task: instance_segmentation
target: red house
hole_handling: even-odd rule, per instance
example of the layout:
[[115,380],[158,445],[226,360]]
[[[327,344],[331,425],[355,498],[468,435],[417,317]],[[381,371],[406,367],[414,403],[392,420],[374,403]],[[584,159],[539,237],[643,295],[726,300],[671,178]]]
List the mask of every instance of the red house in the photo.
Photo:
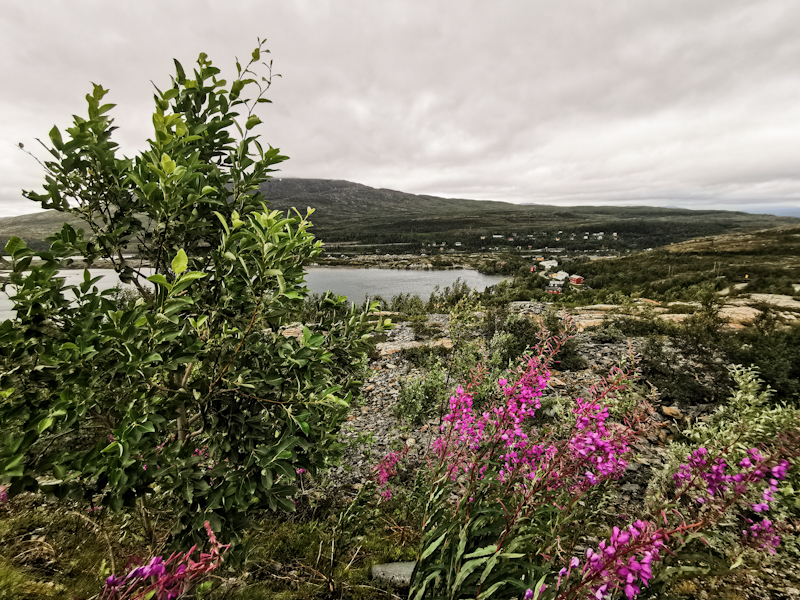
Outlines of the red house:
[[582,276],[576,275],[571,275],[570,278],[570,283],[576,285],[580,285],[582,284],[584,279]]
[[551,285],[546,286],[545,291],[550,294],[561,294],[562,290],[561,286],[559,286],[551,284]]

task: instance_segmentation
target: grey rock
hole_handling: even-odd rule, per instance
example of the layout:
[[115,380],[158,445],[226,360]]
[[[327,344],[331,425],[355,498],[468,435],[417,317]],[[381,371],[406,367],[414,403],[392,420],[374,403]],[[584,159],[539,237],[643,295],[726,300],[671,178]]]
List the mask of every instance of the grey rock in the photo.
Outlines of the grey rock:
[[416,562],[415,560],[408,562],[397,562],[374,565],[371,570],[372,579],[395,587],[406,588],[410,587],[411,578]]

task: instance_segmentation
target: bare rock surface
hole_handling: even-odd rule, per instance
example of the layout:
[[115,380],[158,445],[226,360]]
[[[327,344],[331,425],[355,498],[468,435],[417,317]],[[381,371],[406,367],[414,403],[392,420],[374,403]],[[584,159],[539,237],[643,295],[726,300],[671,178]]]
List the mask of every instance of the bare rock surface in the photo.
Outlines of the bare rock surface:
[[417,561],[410,561],[408,562],[397,562],[374,565],[371,570],[371,575],[373,579],[386,585],[399,588],[406,588],[410,587],[412,573]]

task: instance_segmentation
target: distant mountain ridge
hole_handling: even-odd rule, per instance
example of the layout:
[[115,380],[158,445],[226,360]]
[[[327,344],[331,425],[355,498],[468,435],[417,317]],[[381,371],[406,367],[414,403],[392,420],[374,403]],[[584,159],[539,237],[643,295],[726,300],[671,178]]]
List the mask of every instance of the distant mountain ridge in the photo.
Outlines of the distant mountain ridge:
[[[276,178],[264,183],[260,189],[272,209],[285,210],[295,207],[304,214],[307,206],[317,209],[312,218],[315,234],[324,241],[359,241],[369,243],[422,243],[463,241],[466,246],[481,247],[480,238],[499,234],[506,239],[514,234],[538,237],[540,241],[532,243],[558,245],[560,231],[576,233],[576,241],[583,239],[579,233],[603,231],[620,233],[621,238],[630,241],[629,249],[659,246],[703,236],[800,224],[799,218],[749,214],[743,212],[646,207],[586,206],[566,207],[538,204],[514,204],[496,201],[443,198],[372,187],[343,180]],[[0,244],[4,244],[13,234],[42,247],[42,240],[57,231],[65,221],[75,226],[83,226],[78,218],[53,211],[0,218]]]
[[456,210],[460,212],[495,207],[501,205],[516,206],[503,202],[451,199],[425,195],[419,195],[382,188],[376,188],[343,180],[284,178],[275,178],[261,185],[260,190],[274,208],[287,209],[293,206],[299,209],[311,206],[319,210],[333,210],[343,215],[383,212],[390,210],[405,213],[420,213],[434,209]]

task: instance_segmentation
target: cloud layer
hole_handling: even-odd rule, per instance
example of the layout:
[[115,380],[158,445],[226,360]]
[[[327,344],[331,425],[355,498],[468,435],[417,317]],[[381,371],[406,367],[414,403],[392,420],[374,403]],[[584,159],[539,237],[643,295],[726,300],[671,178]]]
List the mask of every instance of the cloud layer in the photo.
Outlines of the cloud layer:
[[262,115],[264,139],[291,157],[282,170],[285,176],[347,179],[374,186],[452,197],[560,204],[647,204],[791,213],[800,207],[800,37],[800,4],[793,0],[737,1],[521,1],[485,2],[325,0],[226,2],[196,1],[113,3],[96,1],[19,3],[1,0],[0,47],[3,59],[0,95],[0,214],[20,214],[37,208],[22,199],[18,190],[38,187],[43,179],[39,165],[16,147],[17,141],[32,149],[53,125],[68,126],[71,114],[81,114],[91,80],[110,88],[120,143],[129,155],[150,135],[152,84],[166,85],[174,56],[188,66],[201,50],[229,70],[235,56],[246,57],[259,36],[268,38],[278,78]]

